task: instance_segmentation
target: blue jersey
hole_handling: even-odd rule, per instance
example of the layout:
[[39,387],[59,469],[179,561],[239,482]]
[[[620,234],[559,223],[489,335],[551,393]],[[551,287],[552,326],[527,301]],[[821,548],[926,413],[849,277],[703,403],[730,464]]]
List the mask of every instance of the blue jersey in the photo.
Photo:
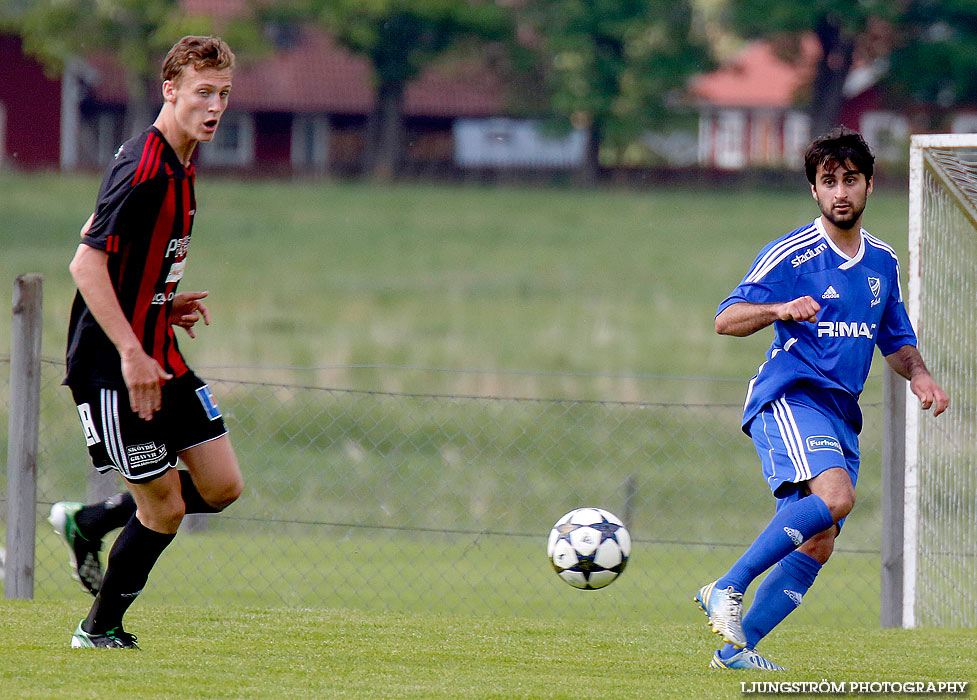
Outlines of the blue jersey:
[[744,408],[743,429],[766,404],[781,397],[791,387],[804,388],[860,431],[861,415],[857,401],[869,372],[876,344],[885,356],[906,345],[916,346],[916,338],[902,299],[898,259],[891,247],[862,229],[860,247],[854,257],[847,256],[830,240],[820,218],[765,246],[742,281],[718,307],[717,315],[734,303],[783,303],[809,294],[821,306],[816,322],[775,321],[775,336],[764,361],[750,383]]

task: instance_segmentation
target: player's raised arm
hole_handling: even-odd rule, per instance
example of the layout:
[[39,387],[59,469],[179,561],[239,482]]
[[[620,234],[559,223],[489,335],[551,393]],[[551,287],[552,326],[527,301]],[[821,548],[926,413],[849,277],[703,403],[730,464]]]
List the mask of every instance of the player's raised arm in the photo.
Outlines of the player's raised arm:
[[783,303],[757,304],[746,302],[739,302],[726,307],[715,319],[715,329],[718,334],[745,337],[768,326],[776,321],[816,322],[821,307],[811,296],[805,296]]

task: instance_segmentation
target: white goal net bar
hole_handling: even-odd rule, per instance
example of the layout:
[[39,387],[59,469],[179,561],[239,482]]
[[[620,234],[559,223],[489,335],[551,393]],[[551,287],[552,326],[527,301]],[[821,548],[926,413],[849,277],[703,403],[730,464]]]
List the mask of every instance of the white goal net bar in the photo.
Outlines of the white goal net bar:
[[977,627],[977,134],[913,135],[910,153],[909,256],[908,311],[918,335],[920,351],[932,374],[950,395],[950,409],[938,419],[922,412],[907,383],[904,504],[902,626]]

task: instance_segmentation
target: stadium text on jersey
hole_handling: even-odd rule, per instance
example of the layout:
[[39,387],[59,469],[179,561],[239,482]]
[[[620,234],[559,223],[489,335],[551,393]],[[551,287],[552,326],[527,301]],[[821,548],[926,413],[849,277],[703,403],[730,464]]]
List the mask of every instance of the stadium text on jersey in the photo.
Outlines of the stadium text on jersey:
[[827,243],[823,243],[813,249],[808,248],[805,252],[794,257],[791,261],[792,266],[795,268],[812,259],[818,256],[826,250],[827,250]]

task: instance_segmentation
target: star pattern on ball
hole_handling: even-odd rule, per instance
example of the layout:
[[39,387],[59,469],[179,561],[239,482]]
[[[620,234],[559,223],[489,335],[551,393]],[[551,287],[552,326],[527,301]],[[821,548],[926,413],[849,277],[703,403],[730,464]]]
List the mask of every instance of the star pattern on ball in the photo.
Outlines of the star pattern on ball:
[[611,583],[624,571],[630,555],[631,537],[622,521],[612,514],[599,508],[578,508],[564,515],[551,530],[548,545],[548,553],[552,566],[562,580],[573,587],[588,590],[603,588]]

